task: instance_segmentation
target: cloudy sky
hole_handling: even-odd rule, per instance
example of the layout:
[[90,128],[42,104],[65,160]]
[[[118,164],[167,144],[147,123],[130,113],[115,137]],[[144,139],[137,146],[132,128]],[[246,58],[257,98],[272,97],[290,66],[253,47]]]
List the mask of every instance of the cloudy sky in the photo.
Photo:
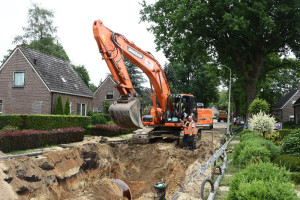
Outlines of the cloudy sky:
[[[109,70],[105,63],[102,59],[95,41],[93,35],[92,25],[94,20],[101,19],[106,26],[115,32],[122,34],[138,46],[145,51],[150,51],[163,66],[167,60],[161,51],[156,53],[153,34],[145,29],[150,25],[144,22],[140,23],[140,16],[139,12],[142,7],[138,4],[143,0],[85,0],[87,1],[53,0],[49,1],[43,0],[10,0],[8,1],[1,1],[0,6],[0,25],[1,29],[0,38],[0,61],[6,53],[8,49],[14,49],[16,45],[12,44],[14,36],[23,34],[22,27],[27,27],[27,19],[28,9],[32,2],[38,3],[41,7],[54,11],[54,26],[58,27],[57,34],[60,42],[63,46],[73,64],[78,65],[80,64],[85,66],[89,73],[91,80],[95,85],[99,84],[100,79],[104,80]],[[146,0],[152,4],[155,0]]]

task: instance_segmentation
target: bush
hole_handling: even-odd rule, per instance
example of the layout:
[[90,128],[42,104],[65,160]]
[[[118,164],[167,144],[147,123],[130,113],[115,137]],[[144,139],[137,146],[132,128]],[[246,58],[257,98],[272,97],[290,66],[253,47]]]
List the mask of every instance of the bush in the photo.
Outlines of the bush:
[[266,147],[262,146],[258,146],[252,145],[254,146],[245,146],[238,156],[238,164],[242,167],[244,167],[248,165],[248,164],[257,163],[261,161],[265,162],[269,162],[270,160],[271,154],[269,150]]
[[282,126],[284,129],[293,129],[300,128],[300,124],[297,124],[293,121],[287,121],[283,123]]
[[33,148],[37,148],[49,145],[52,145],[64,143],[68,143],[82,141],[84,137],[84,128],[67,128],[66,129],[54,130],[49,131],[37,130],[18,131],[14,132],[7,132],[0,135],[0,150],[4,152],[8,152],[16,150],[23,150]]
[[300,184],[300,173],[292,173],[291,176],[291,180],[296,184]]
[[104,113],[107,114],[108,114],[108,110],[110,106],[110,105],[109,101],[105,100],[103,102],[102,100],[102,105]]
[[281,167],[285,167],[291,171],[295,171],[300,172],[300,157],[289,155],[280,155],[274,159],[273,163],[274,163]]
[[266,133],[265,135],[265,139],[269,140],[276,144],[278,146],[282,145],[282,141],[281,143],[279,132],[275,132],[273,133],[269,133],[271,134]]
[[269,141],[258,135],[253,132],[249,132],[241,136],[241,139],[239,144],[234,148],[233,157],[233,163],[238,166],[242,168],[246,167],[248,163],[255,163],[259,161],[260,160],[264,161],[268,161],[272,160],[277,157],[280,153],[280,147],[276,146],[273,142]]
[[291,129],[280,129],[282,130],[278,130],[279,135],[279,139],[282,140],[283,140],[284,137],[290,134],[293,130]]
[[253,117],[249,119],[249,122],[252,130],[256,131],[258,133],[272,133],[274,128],[275,121],[274,117],[272,117],[262,112],[259,112],[259,113],[252,116]]
[[16,127],[21,130],[25,129],[44,130],[48,130],[64,128],[73,127],[79,127],[86,128],[90,123],[91,125],[91,117],[82,116],[74,115],[0,115],[0,120],[1,130],[4,126],[11,126]]
[[98,113],[94,113],[91,117],[92,119],[92,123],[93,125],[98,124],[105,124],[107,123],[106,118],[102,115],[104,114]]
[[285,137],[282,142],[283,142],[282,149],[282,150],[284,154],[288,154],[300,157],[300,129],[296,129],[298,130],[295,130]]
[[252,115],[258,114],[259,112],[268,113],[269,113],[269,105],[266,101],[262,99],[256,98],[251,104],[249,107],[249,110]]
[[257,164],[252,164],[248,166],[242,171],[235,174],[230,184],[230,189],[226,200],[247,199],[252,199],[261,200],[270,199],[274,200],[289,199],[297,199],[297,195],[295,191],[292,187],[290,181],[290,176],[288,172],[284,168],[280,168],[269,163],[261,162]]
[[87,128],[89,129],[88,132],[90,135],[105,136],[114,136],[116,135],[129,133],[136,129],[126,129],[119,127],[121,126],[115,125],[110,125],[96,124],[95,126]]

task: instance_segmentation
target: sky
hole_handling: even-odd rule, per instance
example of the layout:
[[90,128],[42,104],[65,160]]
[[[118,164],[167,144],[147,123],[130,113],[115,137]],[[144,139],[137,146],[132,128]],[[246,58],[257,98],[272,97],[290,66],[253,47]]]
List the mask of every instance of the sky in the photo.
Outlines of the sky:
[[[22,27],[27,27],[27,20],[28,10],[33,2],[38,4],[41,7],[54,12],[53,24],[57,29],[57,35],[61,44],[64,48],[72,63],[76,65],[84,65],[88,71],[92,83],[98,86],[101,79],[104,80],[109,72],[108,68],[98,50],[97,44],[94,38],[92,26],[95,20],[100,19],[104,25],[115,32],[122,34],[136,45],[145,51],[150,51],[162,66],[168,61],[162,52],[156,52],[156,46],[154,42],[154,35],[147,30],[150,24],[143,22],[140,23],[140,16],[139,12],[142,7],[138,4],[143,0],[89,0],[85,1],[69,0],[36,0],[32,1],[28,0],[10,0],[8,1],[1,1],[0,6],[0,25],[1,29],[0,34],[0,61],[6,55],[8,49],[14,49],[16,45],[11,43],[16,35],[23,35]],[[156,0],[146,0],[150,3],[154,3]]]

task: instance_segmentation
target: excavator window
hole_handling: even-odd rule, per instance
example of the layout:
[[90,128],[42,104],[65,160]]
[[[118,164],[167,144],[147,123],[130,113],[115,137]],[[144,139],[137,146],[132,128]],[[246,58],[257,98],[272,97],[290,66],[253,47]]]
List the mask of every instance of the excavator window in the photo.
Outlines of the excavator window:
[[166,122],[170,123],[171,122],[177,123],[185,117],[188,117],[191,113],[191,106],[192,108],[191,102],[188,96],[176,95],[169,95],[167,100],[166,113]]

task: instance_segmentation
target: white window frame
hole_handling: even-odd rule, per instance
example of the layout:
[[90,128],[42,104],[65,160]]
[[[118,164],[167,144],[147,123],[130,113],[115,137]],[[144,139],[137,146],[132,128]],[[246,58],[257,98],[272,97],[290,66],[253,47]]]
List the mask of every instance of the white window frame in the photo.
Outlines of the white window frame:
[[[114,91],[112,90],[106,90],[106,94],[105,99],[108,100],[113,100],[114,96]],[[112,92],[112,99],[108,99],[107,96],[107,92]]]
[[0,100],[0,113],[2,113],[3,107],[3,100]]
[[[25,72],[23,71],[15,71],[13,74],[13,87],[24,87],[25,85]],[[15,82],[15,75],[18,73],[23,73],[24,75],[23,85],[16,85]]]
[[72,114],[72,102],[69,102],[70,110],[70,114]]
[[[87,111],[87,104],[85,103],[77,103],[80,104],[80,111],[79,115],[83,116],[87,116],[86,115]],[[85,111],[84,115],[83,115],[82,110],[83,105],[85,105]],[[77,114],[78,114],[78,113],[77,112]]]

